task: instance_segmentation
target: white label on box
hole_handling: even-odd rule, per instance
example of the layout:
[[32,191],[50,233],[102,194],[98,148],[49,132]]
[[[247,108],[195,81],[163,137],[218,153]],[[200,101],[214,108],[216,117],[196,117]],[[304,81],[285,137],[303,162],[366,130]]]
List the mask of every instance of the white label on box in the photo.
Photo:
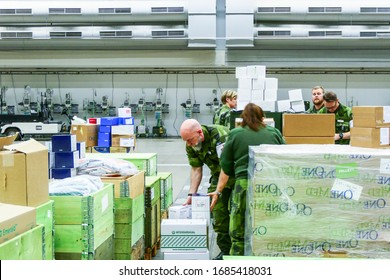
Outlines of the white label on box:
[[102,213],[106,210],[109,204],[108,196],[107,194],[103,196],[102,199]]
[[390,106],[384,106],[383,109],[383,122],[386,123],[390,123]]
[[192,212],[201,211],[210,211],[210,197],[207,195],[193,195],[192,198]]
[[390,129],[388,128],[380,128],[380,145],[389,145],[390,139]]
[[390,174],[390,159],[383,159],[383,157],[380,161],[380,170],[379,168],[380,173],[385,174]]
[[343,197],[347,199],[352,199],[358,201],[360,197],[363,187],[359,185],[340,179],[336,178],[332,187],[331,191],[335,193],[337,198],[339,196],[336,194],[344,193]]

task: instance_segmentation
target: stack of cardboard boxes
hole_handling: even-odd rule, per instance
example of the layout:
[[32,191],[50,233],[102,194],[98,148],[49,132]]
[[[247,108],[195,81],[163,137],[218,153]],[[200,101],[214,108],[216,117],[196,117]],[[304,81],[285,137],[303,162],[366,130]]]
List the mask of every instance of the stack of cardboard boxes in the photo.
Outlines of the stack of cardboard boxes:
[[390,148],[390,106],[352,106],[353,118],[353,126],[351,129],[351,140],[350,142],[351,146],[365,147],[370,148]]
[[33,139],[13,145],[14,137],[2,137],[0,140],[0,178],[4,178],[0,182],[0,259],[4,260],[8,259],[12,260],[23,259],[33,260],[52,259],[53,253],[53,237],[54,233],[53,228],[52,201],[49,201],[48,184],[48,149],[43,145]]

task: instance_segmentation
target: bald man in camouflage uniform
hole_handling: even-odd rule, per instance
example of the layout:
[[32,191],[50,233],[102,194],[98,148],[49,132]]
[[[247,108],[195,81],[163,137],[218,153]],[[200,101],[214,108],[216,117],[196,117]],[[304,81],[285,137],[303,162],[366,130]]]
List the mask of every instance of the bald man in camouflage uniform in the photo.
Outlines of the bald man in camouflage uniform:
[[350,123],[353,118],[352,113],[352,109],[349,107],[340,103],[338,98],[336,94],[332,91],[327,91],[323,96],[325,106],[317,113],[321,114],[325,114],[334,113],[335,115],[335,134],[334,136],[335,144],[339,144],[348,145],[350,141]]
[[[201,125],[196,119],[188,119],[181,124],[180,133],[182,138],[186,143],[186,150],[189,163],[191,167],[190,184],[190,188],[186,204],[191,204],[192,194],[197,193],[203,174],[203,165],[206,164],[210,170],[211,176],[208,192],[215,192],[221,168],[219,160],[220,148],[227,139],[229,131],[227,127],[219,125]],[[229,232],[229,202],[231,190],[234,183],[234,177],[228,183],[222,194],[221,198],[212,210],[213,220],[213,228],[217,235],[217,244],[222,252],[214,259],[222,259],[223,255],[228,255],[231,247],[231,242]]]

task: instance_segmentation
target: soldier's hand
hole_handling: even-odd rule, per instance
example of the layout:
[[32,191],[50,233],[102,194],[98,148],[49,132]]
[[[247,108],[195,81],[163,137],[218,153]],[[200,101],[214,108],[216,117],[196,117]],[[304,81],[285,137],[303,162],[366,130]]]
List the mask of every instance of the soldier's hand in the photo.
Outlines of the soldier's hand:
[[183,205],[183,206],[187,205],[191,205],[192,201],[192,197],[190,196],[188,196],[186,201]]
[[212,192],[207,194],[210,196],[211,200],[210,207],[210,211],[212,211],[214,207],[218,200],[219,196],[217,192]]

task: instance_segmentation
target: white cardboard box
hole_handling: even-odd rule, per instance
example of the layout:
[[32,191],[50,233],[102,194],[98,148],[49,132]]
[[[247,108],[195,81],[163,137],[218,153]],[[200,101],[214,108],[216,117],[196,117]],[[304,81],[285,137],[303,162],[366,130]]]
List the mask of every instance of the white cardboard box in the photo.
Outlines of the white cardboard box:
[[206,252],[167,252],[163,254],[164,256],[164,260],[210,260],[210,253],[208,249]]
[[207,224],[207,220],[203,219],[163,219],[161,223],[161,252],[206,252],[208,249],[208,234],[209,230]]

